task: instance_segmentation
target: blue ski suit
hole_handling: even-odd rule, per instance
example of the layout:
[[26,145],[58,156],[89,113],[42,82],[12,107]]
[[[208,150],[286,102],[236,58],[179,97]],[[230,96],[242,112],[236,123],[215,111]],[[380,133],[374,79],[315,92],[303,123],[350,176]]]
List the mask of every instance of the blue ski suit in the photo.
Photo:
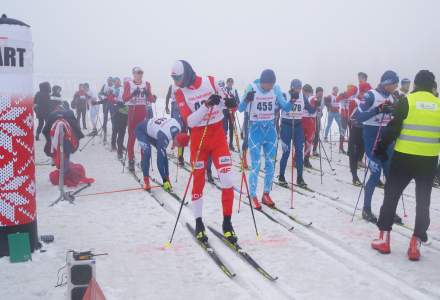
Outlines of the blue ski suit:
[[[388,174],[390,161],[393,152],[394,144],[390,144],[387,149],[388,161],[383,162],[374,155],[374,150],[376,139],[379,141],[386,131],[386,124],[369,125],[364,123],[363,136],[365,151],[369,161],[368,166],[371,175],[365,185],[364,205],[364,209],[371,209],[371,204],[372,198],[375,188],[379,182],[382,170],[382,168],[386,177]],[[367,92],[364,97],[364,102],[361,103],[358,109],[355,113],[355,116],[358,122],[364,122],[372,119],[378,114],[378,110],[375,106],[376,98],[375,93],[377,93],[384,98],[390,97],[390,94],[379,87],[374,94],[372,91]]]
[[[251,197],[256,197],[256,193],[258,180],[258,174],[260,169],[261,149],[263,150],[265,161],[264,193],[269,193],[271,189],[274,173],[277,137],[275,122],[275,118],[268,120],[249,120],[248,129],[248,144],[251,160],[251,170],[249,177],[250,193]],[[255,80],[253,85],[249,85],[246,90],[238,108],[240,112],[250,111],[250,116],[252,115],[254,110],[265,110],[266,107],[257,107],[257,103],[253,103],[255,100],[249,103],[245,102],[246,95],[250,92],[254,90],[254,86],[258,89],[258,93],[263,95],[267,94],[274,93],[275,97],[275,103],[269,105],[279,106],[286,111],[290,111],[292,107],[291,103],[286,100],[283,95],[279,86],[275,85],[272,90],[266,91],[261,88],[259,79]],[[275,110],[273,109],[274,118],[275,116]],[[251,108],[253,104],[255,107]]]
[[[291,148],[291,143],[293,143],[295,150],[295,166],[297,170],[297,177],[302,179],[303,173],[303,152],[305,139],[304,136],[304,131],[302,123],[302,119],[294,119],[281,118],[281,123],[280,136],[282,143],[282,156],[280,160],[280,175],[284,176],[286,168],[290,154]],[[311,113],[313,113],[317,110],[311,106],[308,100],[308,97],[304,97],[304,109]],[[294,120],[294,131],[292,136],[292,123]]]

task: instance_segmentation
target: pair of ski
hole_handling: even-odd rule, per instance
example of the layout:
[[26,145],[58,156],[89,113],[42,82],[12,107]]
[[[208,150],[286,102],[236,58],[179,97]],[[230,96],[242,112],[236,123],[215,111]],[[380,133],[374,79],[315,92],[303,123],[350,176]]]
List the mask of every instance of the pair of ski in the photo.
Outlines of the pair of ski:
[[[311,193],[314,193],[329,199],[335,201],[339,200],[339,197],[337,196],[331,196],[321,192],[315,190],[307,186],[303,186],[295,184],[292,185],[295,187],[304,190]],[[290,190],[290,187],[291,183],[283,184],[278,181],[274,181],[275,185],[276,183],[277,185]],[[299,192],[301,191],[295,190],[295,192],[301,195],[306,196],[308,197],[309,195]]]
[[[150,189],[149,191],[147,191],[152,197],[160,206],[164,206],[165,204],[162,200],[157,197]],[[136,172],[129,171],[129,172],[131,175],[135,180],[135,181],[139,183],[142,188],[143,184],[142,186],[142,180],[136,173]],[[170,195],[177,201],[180,203],[181,203],[182,199],[175,193],[172,191],[167,191],[163,190],[166,192]],[[158,185],[162,185],[158,180],[153,177],[150,177],[151,180]],[[184,203],[185,206],[188,205],[188,201]]]
[[[276,206],[274,207],[269,207],[273,210],[277,212],[286,216],[293,221],[305,227],[309,227],[313,224],[312,223],[311,221],[307,221],[301,220],[301,219],[290,214],[283,210],[278,208]],[[269,219],[273,222],[278,224],[284,227],[290,231],[294,229],[293,226],[288,226],[283,223],[275,218],[271,215],[263,210],[259,210],[259,212],[263,214]],[[222,190],[221,186],[219,185],[217,181],[219,179],[215,178],[214,177],[214,181],[209,183],[215,186],[218,190]],[[183,168],[184,169],[189,172],[191,171],[187,165],[186,163]],[[235,186],[234,185],[234,190],[238,193],[242,192]],[[304,196],[310,196],[298,191],[297,191],[295,191]],[[286,187],[279,184],[279,183],[274,181],[274,183],[275,183],[283,187]],[[177,162],[173,160],[174,163],[178,163]]]
[[52,159],[44,159],[46,160],[36,161],[35,160],[35,165],[38,166],[52,165],[53,164]]
[[[207,226],[209,230],[229,248],[242,258],[248,264],[264,277],[270,281],[276,281],[279,277],[274,277],[270,274],[264,269],[237,243],[232,243],[227,240],[222,234],[211,226]],[[235,278],[236,274],[230,270],[222,260],[217,254],[215,250],[208,241],[202,242],[196,239],[198,243],[201,247],[224,273],[230,278]],[[191,234],[195,237],[195,231],[193,227],[187,222],[186,225]]]

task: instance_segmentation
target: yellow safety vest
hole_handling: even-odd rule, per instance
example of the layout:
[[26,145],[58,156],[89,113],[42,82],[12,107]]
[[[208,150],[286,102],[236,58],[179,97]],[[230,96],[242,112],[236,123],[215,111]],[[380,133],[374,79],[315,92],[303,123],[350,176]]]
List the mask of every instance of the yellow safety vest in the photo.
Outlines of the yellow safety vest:
[[410,94],[407,96],[409,109],[407,118],[403,122],[401,133],[396,142],[395,150],[399,152],[409,154],[421,156],[438,156],[440,152],[440,99],[436,97],[431,93],[427,92],[416,92]]

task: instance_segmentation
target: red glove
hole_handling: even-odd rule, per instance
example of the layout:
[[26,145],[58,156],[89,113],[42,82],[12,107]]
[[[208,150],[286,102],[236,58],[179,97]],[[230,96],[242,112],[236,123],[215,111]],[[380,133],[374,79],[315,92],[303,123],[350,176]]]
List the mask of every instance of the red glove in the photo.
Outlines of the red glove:
[[188,134],[184,133],[180,133],[178,134],[177,134],[175,139],[178,147],[185,147],[189,144],[190,136]]

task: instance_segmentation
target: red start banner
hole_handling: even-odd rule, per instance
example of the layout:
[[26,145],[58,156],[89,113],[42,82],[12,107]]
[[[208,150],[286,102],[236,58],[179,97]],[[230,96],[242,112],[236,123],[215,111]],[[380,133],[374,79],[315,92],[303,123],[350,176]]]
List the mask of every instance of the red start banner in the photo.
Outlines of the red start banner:
[[33,222],[36,217],[36,200],[34,146],[34,136],[33,131],[34,123],[32,90],[33,86],[33,56],[31,31],[29,26],[15,22],[7,22],[3,16],[0,20],[0,228],[27,224]]

